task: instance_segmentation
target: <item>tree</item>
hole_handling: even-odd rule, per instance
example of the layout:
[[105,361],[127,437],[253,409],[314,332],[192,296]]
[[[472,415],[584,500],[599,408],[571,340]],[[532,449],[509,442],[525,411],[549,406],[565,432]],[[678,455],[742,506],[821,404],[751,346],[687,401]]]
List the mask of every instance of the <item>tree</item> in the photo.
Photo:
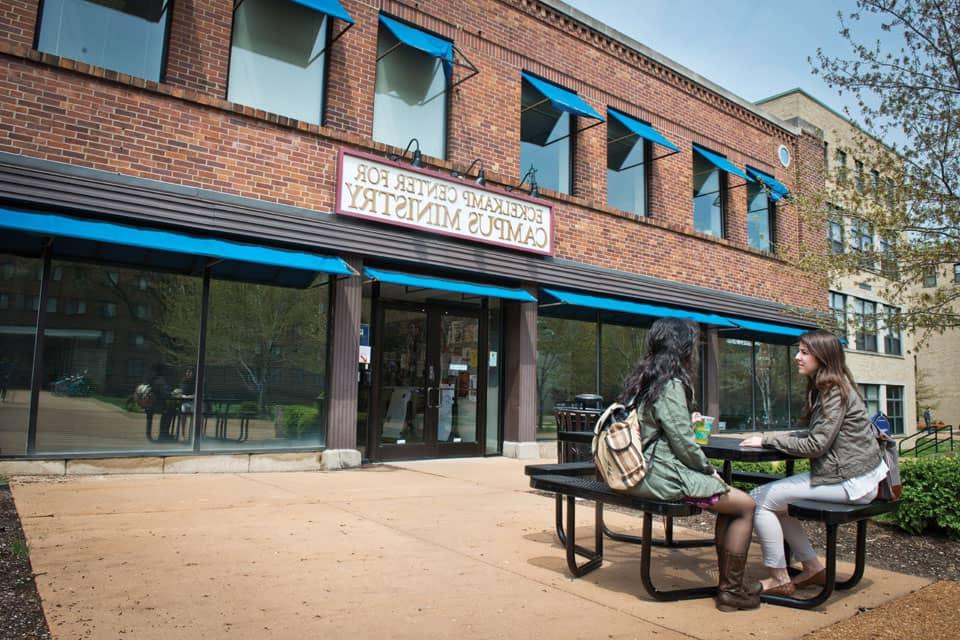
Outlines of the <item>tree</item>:
[[[854,52],[850,59],[829,57],[820,49],[811,63],[833,89],[854,95],[862,120],[861,131],[849,152],[852,157],[868,161],[875,172],[868,184],[864,175],[835,175],[833,183],[843,194],[828,193],[818,201],[813,197],[799,205],[805,213],[825,219],[831,216],[824,197],[854,213],[864,230],[876,234],[881,243],[838,255],[808,257],[806,261],[813,269],[835,275],[856,273],[866,266],[880,271],[873,284],[883,296],[902,307],[895,324],[922,337],[960,326],[960,287],[953,280],[953,265],[960,262],[960,49],[960,3],[955,0],[858,0],[856,12],[838,14],[841,37],[850,43]],[[866,19],[880,19],[882,30],[891,37],[869,44],[860,43],[854,32]],[[943,272],[943,264],[949,267],[949,278],[934,288],[922,286],[930,272]],[[879,140],[892,140],[888,147]]]

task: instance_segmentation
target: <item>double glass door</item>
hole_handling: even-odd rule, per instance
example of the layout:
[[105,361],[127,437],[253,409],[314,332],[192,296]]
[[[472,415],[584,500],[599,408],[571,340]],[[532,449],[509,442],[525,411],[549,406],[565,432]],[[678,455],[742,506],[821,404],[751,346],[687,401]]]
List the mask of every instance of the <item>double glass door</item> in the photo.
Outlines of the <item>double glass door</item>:
[[374,350],[378,375],[374,420],[377,457],[381,459],[440,457],[447,455],[479,455],[483,453],[482,412],[485,384],[484,373],[478,365],[486,356],[479,313],[448,308],[385,304],[380,307],[379,344]]

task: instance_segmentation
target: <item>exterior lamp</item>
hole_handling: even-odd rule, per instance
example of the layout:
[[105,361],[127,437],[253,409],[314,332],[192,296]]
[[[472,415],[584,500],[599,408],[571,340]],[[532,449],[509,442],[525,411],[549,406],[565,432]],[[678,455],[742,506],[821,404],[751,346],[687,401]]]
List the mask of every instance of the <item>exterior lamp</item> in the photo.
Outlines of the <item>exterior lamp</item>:
[[389,154],[388,158],[394,161],[397,161],[405,157],[412,145],[416,144],[411,161],[411,165],[415,167],[423,167],[422,155],[420,148],[419,141],[415,138],[411,138],[402,154],[399,155],[395,154]]
[[479,170],[475,181],[478,185],[482,186],[486,184],[485,172],[483,162],[479,157],[472,162],[463,173],[454,170],[452,174],[454,178],[461,178],[468,176],[473,167],[479,163]]
[[530,194],[532,197],[539,198],[540,196],[539,188],[536,179],[536,173],[537,171],[533,165],[527,171],[523,176],[520,183],[515,187],[508,187],[507,190],[511,192],[516,188],[522,187],[529,180],[530,190]]

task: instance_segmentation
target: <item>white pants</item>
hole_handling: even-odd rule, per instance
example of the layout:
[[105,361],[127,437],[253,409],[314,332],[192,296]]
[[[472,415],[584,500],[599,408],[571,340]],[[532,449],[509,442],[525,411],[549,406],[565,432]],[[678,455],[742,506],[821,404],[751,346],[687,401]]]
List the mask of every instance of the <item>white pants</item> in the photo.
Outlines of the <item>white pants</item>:
[[817,556],[799,521],[787,514],[788,505],[795,500],[806,499],[849,504],[867,504],[876,497],[876,489],[859,499],[851,502],[841,483],[826,485],[810,486],[810,473],[802,473],[759,486],[750,493],[756,503],[754,526],[762,547],[764,566],[772,568],[784,568],[788,565],[784,553],[784,539],[788,543],[795,558],[801,561],[813,560]]

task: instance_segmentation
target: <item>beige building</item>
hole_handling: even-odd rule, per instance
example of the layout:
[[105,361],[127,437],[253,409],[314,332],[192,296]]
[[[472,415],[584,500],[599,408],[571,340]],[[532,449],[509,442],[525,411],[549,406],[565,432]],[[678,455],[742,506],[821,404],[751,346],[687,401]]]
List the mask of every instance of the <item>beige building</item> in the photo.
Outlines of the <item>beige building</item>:
[[[830,284],[829,304],[840,326],[844,327],[847,340],[847,362],[861,387],[871,415],[880,409],[888,416],[895,433],[908,435],[914,432],[917,421],[916,397],[916,370],[924,361],[915,351],[912,336],[903,334],[889,327],[887,319],[900,310],[880,295],[886,277],[895,272],[895,265],[865,262],[863,271],[840,278]],[[856,139],[864,134],[855,124],[801,89],[793,89],[756,103],[773,114],[795,125],[821,130],[824,142],[824,161],[827,168],[826,203],[833,211],[827,232],[831,252],[842,252],[883,249],[881,241],[856,214],[860,206],[885,206],[883,194],[887,179],[869,158],[848,157],[849,149],[857,148]],[[949,368],[941,367],[939,371],[949,378]]]
[[[919,348],[916,355],[918,388],[920,395],[918,399],[919,411],[923,411],[924,406],[929,405],[933,420],[955,426],[955,433],[960,430],[960,330],[955,329],[936,335],[931,335]],[[931,274],[922,284],[926,287],[953,287],[960,286],[960,263],[941,265],[935,275]]]

